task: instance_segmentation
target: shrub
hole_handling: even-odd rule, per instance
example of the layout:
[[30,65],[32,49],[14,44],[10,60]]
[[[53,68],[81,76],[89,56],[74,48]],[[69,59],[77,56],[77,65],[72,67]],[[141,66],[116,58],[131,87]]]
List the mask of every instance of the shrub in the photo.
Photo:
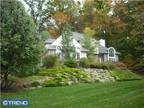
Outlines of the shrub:
[[90,58],[88,59],[86,58],[82,58],[81,60],[80,58],[79,65],[81,67],[88,68],[92,68],[105,69],[114,69],[117,67],[112,63],[107,63],[109,62],[105,63],[107,62],[101,62],[103,63],[98,62],[93,58],[94,59]]
[[137,63],[134,67],[133,65],[132,70],[134,70],[136,72],[141,73],[139,74],[144,74],[144,58],[142,58],[139,63]]
[[47,55],[47,56],[43,58],[43,66],[47,68],[56,66],[58,62],[58,60],[57,56],[53,55]]
[[88,68],[89,66],[89,60],[86,58],[81,58],[79,61],[79,66],[81,67]]
[[108,64],[106,63],[101,63],[100,67],[103,69],[108,69]]
[[116,65],[113,63],[106,62],[105,65],[106,63],[107,69],[112,70],[112,69],[116,69]]
[[92,62],[90,62],[89,65],[90,68],[101,68],[101,67],[100,63],[98,63],[94,61]]
[[59,82],[56,80],[45,80],[43,84],[44,87],[54,87],[59,85]]
[[126,55],[124,59],[123,60],[123,61],[126,65],[128,67],[132,67],[136,62],[135,57],[131,54],[127,54],[129,55]]
[[77,67],[77,62],[74,60],[65,60],[64,63],[65,66],[73,68]]
[[139,73],[144,74],[144,63],[139,63],[135,65],[132,69],[134,71]]
[[[35,66],[35,69],[31,64],[31,67],[26,65],[22,67],[26,67],[24,68],[18,67],[20,68],[18,72],[17,70],[14,75],[13,73],[12,75],[23,78],[24,77],[33,76],[31,75],[36,75],[40,70],[40,66],[36,65],[38,66]],[[31,68],[32,67],[34,68]]]
[[50,80],[45,80],[43,84],[44,87],[50,87],[63,86],[69,85],[68,82],[68,80],[66,79],[59,78],[55,78]]
[[115,64],[116,68],[123,70],[126,70],[127,68],[127,67],[124,63],[120,62],[116,63]]
[[31,87],[35,87],[40,86],[40,82],[36,81],[32,82],[30,85]]
[[73,68],[63,67],[65,68],[59,67],[55,68],[47,69],[45,69],[40,72],[39,75],[44,76],[48,76],[52,78],[51,80],[47,80],[44,84],[44,86],[60,86],[72,84],[72,83],[89,82],[90,80],[89,76],[82,70]]
[[[52,79],[50,77],[46,76],[42,76],[36,75],[38,76],[31,76],[23,78],[20,78],[18,79],[19,81],[24,83],[23,86],[25,88],[35,87],[39,87],[42,86],[45,80]],[[16,80],[17,80],[17,79],[16,78]]]
[[12,80],[6,80],[8,81],[1,80],[0,83],[1,91],[6,92],[13,92],[23,89],[23,82]]
[[102,63],[94,61],[94,62],[89,63],[89,67],[91,68],[104,69],[108,69],[107,64],[106,63]]

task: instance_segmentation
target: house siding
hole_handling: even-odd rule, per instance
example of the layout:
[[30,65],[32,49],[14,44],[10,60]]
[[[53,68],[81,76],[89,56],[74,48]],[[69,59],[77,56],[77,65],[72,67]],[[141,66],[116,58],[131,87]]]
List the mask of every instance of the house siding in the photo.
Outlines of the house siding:
[[87,58],[87,53],[86,52],[82,52],[80,56],[80,58]]
[[[107,48],[105,44],[105,40],[101,39],[98,41],[93,39],[93,45],[94,43],[97,47],[95,49],[94,55],[96,60],[100,62],[117,62],[119,58],[118,59],[118,55],[113,47],[111,47]],[[83,47],[82,39],[83,41],[83,38],[79,39],[78,37],[77,39],[78,36],[81,37],[83,35],[79,33],[74,33],[73,31],[73,37],[75,37],[77,38],[73,38],[72,41],[72,46],[74,46],[75,50],[75,59],[79,60],[79,59],[83,58],[87,58],[87,52],[88,50],[83,48],[82,45]],[[64,59],[64,54],[61,52],[60,48],[62,47],[62,42],[61,44],[62,38],[62,36],[60,36],[55,40],[47,40],[45,46],[47,50],[48,48],[48,54],[52,54],[57,55],[60,59]],[[109,51],[109,49],[114,49],[114,56],[110,56]],[[52,42],[51,44],[48,42]],[[79,36],[80,34],[81,36]],[[75,35],[77,36],[74,36]]]

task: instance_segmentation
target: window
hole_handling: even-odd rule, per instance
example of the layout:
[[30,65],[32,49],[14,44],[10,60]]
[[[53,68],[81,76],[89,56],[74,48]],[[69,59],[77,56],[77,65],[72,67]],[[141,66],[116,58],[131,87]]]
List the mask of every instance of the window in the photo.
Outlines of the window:
[[77,53],[77,57],[76,55],[78,61],[80,58],[80,53]]
[[113,48],[109,48],[109,57],[114,57],[115,55],[115,49]]

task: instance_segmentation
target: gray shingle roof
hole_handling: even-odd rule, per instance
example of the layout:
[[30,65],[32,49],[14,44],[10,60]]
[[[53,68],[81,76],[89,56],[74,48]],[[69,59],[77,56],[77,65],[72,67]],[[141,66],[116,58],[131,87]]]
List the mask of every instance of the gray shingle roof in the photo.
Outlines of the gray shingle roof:
[[56,40],[54,39],[50,38],[46,40],[45,43],[46,44],[50,44],[54,42]]
[[[99,53],[103,54],[107,54],[108,52],[108,48],[107,47],[99,46],[98,49],[99,49]],[[115,55],[116,54],[120,54],[120,53],[116,51]]]
[[76,32],[72,32],[73,36],[73,38],[77,40],[78,41],[82,40],[83,38],[83,34]]
[[50,45],[50,47],[49,45],[47,49],[50,50],[56,50],[56,46],[52,45]]
[[84,52],[90,51],[82,47],[81,51]]
[[105,54],[103,53],[108,53],[108,48],[107,48],[103,46],[99,46],[98,49],[99,49],[99,53]]

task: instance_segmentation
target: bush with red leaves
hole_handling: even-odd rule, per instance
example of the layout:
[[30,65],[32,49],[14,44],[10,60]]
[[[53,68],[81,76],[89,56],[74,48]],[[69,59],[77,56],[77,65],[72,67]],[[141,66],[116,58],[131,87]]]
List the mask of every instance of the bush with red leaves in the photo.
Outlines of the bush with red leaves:
[[124,63],[120,62],[116,63],[115,62],[115,66],[119,69],[126,70],[127,68],[127,67]]

